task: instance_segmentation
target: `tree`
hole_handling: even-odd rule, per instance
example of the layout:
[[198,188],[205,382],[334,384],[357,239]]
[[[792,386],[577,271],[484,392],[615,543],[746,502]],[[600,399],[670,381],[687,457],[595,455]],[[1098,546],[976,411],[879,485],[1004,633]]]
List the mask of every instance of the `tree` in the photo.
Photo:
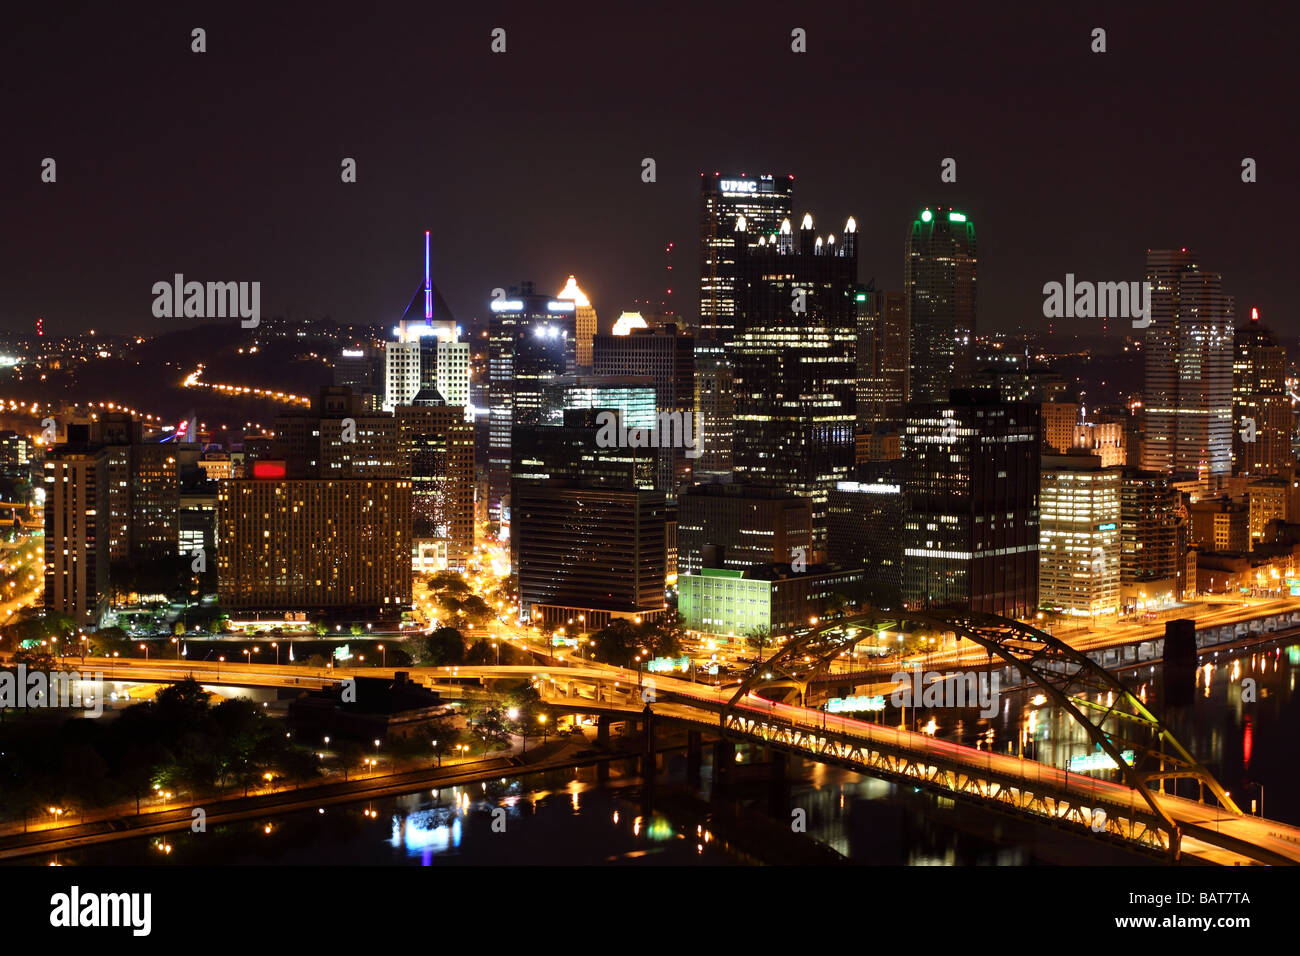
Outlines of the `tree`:
[[459,630],[449,627],[439,627],[415,646],[420,663],[429,666],[444,666],[464,663],[466,651],[465,639]]
[[752,629],[745,634],[745,641],[746,645],[756,650],[761,659],[766,648],[774,644],[773,636],[769,628],[760,626]]
[[25,665],[28,671],[39,671],[50,672],[56,670],[56,662],[54,656],[46,649],[42,647],[26,648],[15,651],[12,656],[12,662],[15,666],[21,664]]
[[510,690],[505,699],[507,717],[512,710],[515,715],[510,721],[511,729],[516,733],[532,735],[537,733],[541,725],[539,719],[546,711],[540,692],[532,682],[526,680]]
[[334,747],[337,761],[344,771],[346,780],[350,771],[361,766],[366,751],[358,742],[348,739],[337,741]]
[[628,668],[633,665],[635,657],[641,649],[642,636],[637,625],[624,618],[617,618],[592,636],[592,660]]
[[200,726],[205,722],[208,716],[211,693],[207,691],[191,675],[178,682],[162,688],[155,694],[155,708],[159,719],[165,724],[179,729]]
[[441,767],[442,757],[453,752],[461,739],[461,733],[454,725],[449,717],[442,717],[433,723],[429,729],[432,750],[437,759],[438,766]]
[[38,644],[43,640],[48,641],[54,638],[63,638],[71,634],[75,629],[75,622],[72,618],[62,614],[51,612],[29,613],[24,614],[4,628],[4,645],[6,649],[15,650],[25,644]]
[[465,664],[490,664],[495,663],[497,651],[487,639],[480,638],[469,647],[465,654]]
[[434,574],[429,580],[426,586],[428,591],[436,593],[443,592],[448,592],[456,596],[465,596],[471,593],[469,585],[459,573],[452,571],[442,571]]
[[490,745],[500,743],[508,743],[510,736],[510,730],[505,712],[499,705],[489,705],[480,711],[474,718],[469,728],[470,733],[475,737],[483,741],[485,756]]

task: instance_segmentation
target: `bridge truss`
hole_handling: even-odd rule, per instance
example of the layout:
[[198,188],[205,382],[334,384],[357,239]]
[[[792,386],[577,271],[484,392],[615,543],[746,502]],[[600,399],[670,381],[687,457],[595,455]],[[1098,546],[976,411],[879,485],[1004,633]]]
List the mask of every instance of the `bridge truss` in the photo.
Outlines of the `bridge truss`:
[[[1217,781],[1128,687],[1092,660],[1046,632],[1012,620],[974,612],[929,610],[894,614],[873,612],[823,625],[788,642],[749,674],[723,709],[721,727],[759,736],[814,755],[838,758],[882,774],[947,791],[1015,805],[1020,810],[1098,830],[1097,807],[1081,807],[1069,792],[1050,794],[1040,784],[1030,787],[1012,775],[1000,780],[991,772],[972,773],[969,767],[942,767],[934,758],[897,748],[873,748],[854,738],[839,739],[772,718],[758,718],[736,704],[756,690],[805,692],[813,681],[824,680],[833,659],[885,631],[951,633],[986,650],[988,667],[1010,667],[1080,725],[1099,749],[1111,758],[1126,784],[1140,797],[1147,810],[1111,808],[1104,813],[1103,831],[1178,855],[1179,828],[1155,799],[1167,780],[1192,779],[1198,783],[1198,799],[1205,803],[1206,790],[1230,814],[1242,813]],[[1122,757],[1125,749],[1133,752],[1131,765]]]

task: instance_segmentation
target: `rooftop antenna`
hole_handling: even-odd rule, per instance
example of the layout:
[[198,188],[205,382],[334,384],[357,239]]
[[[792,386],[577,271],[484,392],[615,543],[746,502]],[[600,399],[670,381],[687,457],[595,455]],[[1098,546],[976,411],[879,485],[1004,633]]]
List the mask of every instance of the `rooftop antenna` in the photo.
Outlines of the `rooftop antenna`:
[[424,285],[425,299],[425,314],[426,324],[432,324],[432,294],[430,270],[430,231],[426,229],[425,236],[425,281]]

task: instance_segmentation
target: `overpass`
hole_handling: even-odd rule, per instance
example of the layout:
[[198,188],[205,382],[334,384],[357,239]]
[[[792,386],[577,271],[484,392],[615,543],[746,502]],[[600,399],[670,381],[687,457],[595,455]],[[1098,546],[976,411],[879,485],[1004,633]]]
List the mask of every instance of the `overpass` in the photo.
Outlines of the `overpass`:
[[[1218,784],[1144,707],[1110,675],[1040,632],[999,618],[932,619],[932,626],[960,627],[979,637],[1083,726],[1119,770],[1120,781],[1111,781],[890,726],[835,715],[758,696],[756,689],[778,690],[812,674],[789,665],[818,651],[820,660],[838,655],[846,641],[862,640],[880,620],[866,615],[847,628],[843,621],[788,644],[735,691],[659,675],[638,677],[620,668],[597,664],[547,668],[535,666],[482,666],[338,669],[244,663],[90,659],[82,673],[102,667],[109,680],[174,681],[191,674],[200,681],[225,685],[315,689],[352,676],[388,676],[401,669],[426,686],[446,692],[453,684],[534,681],[548,706],[562,712],[598,715],[607,720],[653,717],[805,757],[1056,826],[1083,836],[1158,854],[1175,861],[1186,858],[1214,863],[1300,864],[1300,828],[1243,814]],[[1166,792],[1166,782],[1191,779],[1198,784],[1201,800]],[[1108,679],[1112,701],[1096,707],[1090,689]],[[1132,742],[1140,755],[1130,767],[1119,750]],[[1076,664],[1074,673],[1062,673],[1063,661]]]

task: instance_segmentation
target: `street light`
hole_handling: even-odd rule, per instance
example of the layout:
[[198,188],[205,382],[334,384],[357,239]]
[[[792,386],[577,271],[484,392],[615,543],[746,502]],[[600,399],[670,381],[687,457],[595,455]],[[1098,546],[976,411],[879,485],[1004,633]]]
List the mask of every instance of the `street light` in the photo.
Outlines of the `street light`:
[[272,642],[271,646],[276,649],[276,665],[278,666],[280,662],[280,657],[278,649],[278,642]]
[[147,663],[149,658],[148,651],[148,645],[142,642],[140,647],[145,653]]
[[384,644],[379,644],[378,648],[381,652],[381,666],[386,667],[386,652]]

